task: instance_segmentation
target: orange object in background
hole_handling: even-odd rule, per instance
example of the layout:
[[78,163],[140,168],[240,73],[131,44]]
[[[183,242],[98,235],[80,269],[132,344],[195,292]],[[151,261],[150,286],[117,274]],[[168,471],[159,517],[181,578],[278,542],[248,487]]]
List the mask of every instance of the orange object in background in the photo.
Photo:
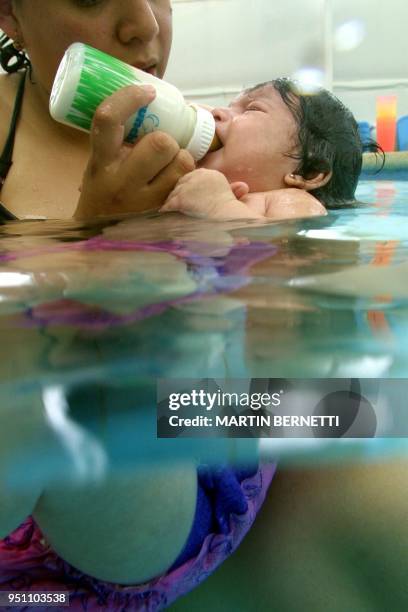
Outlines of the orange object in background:
[[389,95],[387,96],[381,96],[377,97],[377,110],[376,114],[377,120],[376,122],[377,134],[376,138],[378,143],[385,152],[395,151],[396,145],[396,131],[397,109],[397,95]]

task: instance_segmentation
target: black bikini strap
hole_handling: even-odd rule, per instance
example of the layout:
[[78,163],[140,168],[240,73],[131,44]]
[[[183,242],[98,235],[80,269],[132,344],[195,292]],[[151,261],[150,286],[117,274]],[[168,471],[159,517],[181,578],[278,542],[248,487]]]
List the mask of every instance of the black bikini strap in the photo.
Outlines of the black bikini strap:
[[3,222],[13,220],[18,220],[18,218],[14,215],[0,202],[0,225],[5,223]]
[[4,183],[12,164],[12,158],[14,146],[16,130],[22,106],[23,100],[24,88],[27,71],[25,70],[21,78],[18,88],[11,120],[10,127],[4,148],[0,156],[0,190]]

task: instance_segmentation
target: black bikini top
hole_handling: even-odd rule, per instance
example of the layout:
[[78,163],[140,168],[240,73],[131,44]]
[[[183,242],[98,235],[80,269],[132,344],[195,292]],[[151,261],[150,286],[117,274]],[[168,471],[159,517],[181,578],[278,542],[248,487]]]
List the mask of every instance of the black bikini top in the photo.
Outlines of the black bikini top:
[[[0,191],[5,181],[13,162],[12,159],[16,133],[17,126],[21,111],[23,100],[25,82],[27,71],[23,71],[17,92],[8,135],[2,152],[0,156]],[[13,220],[17,219],[0,201],[0,223],[9,220]]]

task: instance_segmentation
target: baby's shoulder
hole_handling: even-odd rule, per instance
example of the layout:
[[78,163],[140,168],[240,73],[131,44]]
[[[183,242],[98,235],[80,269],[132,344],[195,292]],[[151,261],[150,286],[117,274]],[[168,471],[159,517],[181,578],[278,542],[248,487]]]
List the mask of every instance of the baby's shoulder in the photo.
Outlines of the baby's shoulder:
[[280,189],[264,193],[266,208],[265,216],[278,220],[325,215],[327,214],[325,207],[310,193],[304,190],[295,188],[288,188],[284,189]]

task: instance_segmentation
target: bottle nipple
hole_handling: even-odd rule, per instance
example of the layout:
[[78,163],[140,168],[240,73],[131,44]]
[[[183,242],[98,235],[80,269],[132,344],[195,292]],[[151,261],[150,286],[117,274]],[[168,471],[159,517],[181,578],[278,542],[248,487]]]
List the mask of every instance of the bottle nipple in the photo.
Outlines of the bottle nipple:
[[210,146],[208,150],[208,152],[213,152],[219,149],[223,146],[221,141],[218,136],[217,133],[214,133],[214,136]]

